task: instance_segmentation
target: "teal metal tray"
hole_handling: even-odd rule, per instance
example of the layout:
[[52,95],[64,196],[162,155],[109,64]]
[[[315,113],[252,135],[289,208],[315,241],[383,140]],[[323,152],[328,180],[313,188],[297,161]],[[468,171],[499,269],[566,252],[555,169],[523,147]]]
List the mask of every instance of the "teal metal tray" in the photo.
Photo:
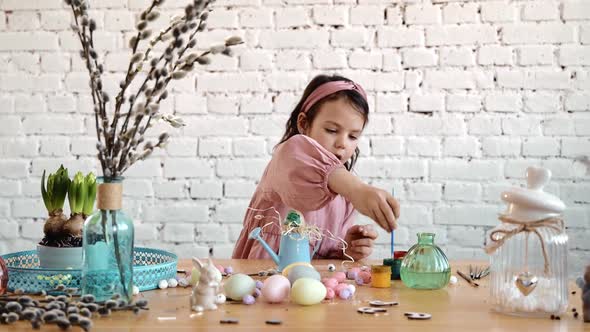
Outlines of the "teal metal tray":
[[[28,293],[54,290],[58,284],[62,284],[69,288],[80,288],[81,282],[81,270],[73,269],[48,269],[39,267],[39,259],[36,250],[28,250],[9,254],[1,256],[6,262],[9,278],[8,288],[11,292],[17,289],[22,289]],[[160,280],[174,278],[176,277],[178,260],[177,255],[166,251],[157,249],[136,247],[134,250],[134,259],[133,276],[134,284],[142,291],[156,289]]]

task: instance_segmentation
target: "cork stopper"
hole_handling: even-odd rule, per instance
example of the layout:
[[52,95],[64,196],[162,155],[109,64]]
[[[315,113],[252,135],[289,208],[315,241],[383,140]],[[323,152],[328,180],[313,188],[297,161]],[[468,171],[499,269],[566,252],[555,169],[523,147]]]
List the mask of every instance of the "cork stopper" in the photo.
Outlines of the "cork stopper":
[[97,208],[101,210],[118,210],[122,208],[122,183],[103,183],[98,185],[97,196]]

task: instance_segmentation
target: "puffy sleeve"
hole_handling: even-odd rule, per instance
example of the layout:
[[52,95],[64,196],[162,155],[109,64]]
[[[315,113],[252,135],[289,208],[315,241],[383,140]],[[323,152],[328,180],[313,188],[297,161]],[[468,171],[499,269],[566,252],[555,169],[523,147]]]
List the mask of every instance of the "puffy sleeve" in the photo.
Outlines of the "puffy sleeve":
[[304,135],[295,135],[277,147],[274,153],[267,172],[269,186],[272,192],[279,196],[281,200],[285,205],[303,212],[316,210],[322,207],[337,195],[328,188],[328,178],[332,171],[338,168],[344,167],[337,157],[324,148],[314,140]]
[[331,233],[341,239],[335,239],[330,236],[325,236],[323,240],[322,247],[318,252],[317,258],[322,259],[349,259],[344,256],[344,245],[343,241],[349,228],[353,225],[357,214],[354,208],[350,202],[346,202],[346,210],[344,219],[340,226],[338,224],[339,230],[334,229]]

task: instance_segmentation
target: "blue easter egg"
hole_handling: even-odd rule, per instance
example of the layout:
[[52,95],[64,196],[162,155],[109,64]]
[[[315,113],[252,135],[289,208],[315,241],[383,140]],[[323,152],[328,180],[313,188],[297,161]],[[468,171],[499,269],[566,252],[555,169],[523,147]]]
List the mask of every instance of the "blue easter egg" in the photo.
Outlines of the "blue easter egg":
[[312,267],[304,265],[297,265],[299,266],[295,266],[289,271],[288,278],[292,286],[295,282],[295,281],[301,278],[308,278],[320,281],[321,277],[319,273]]

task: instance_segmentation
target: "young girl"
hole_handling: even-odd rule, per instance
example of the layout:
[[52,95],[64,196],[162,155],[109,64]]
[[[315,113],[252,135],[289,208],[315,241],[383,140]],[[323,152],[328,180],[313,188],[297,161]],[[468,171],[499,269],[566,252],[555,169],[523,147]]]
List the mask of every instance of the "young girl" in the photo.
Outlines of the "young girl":
[[[349,244],[345,253],[357,260],[370,256],[377,234],[371,225],[352,225],[355,209],[374,220],[379,226],[389,232],[397,227],[396,219],[399,215],[399,203],[388,193],[364,183],[350,172],[359,156],[358,140],[367,123],[369,110],[365,92],[361,86],[344,77],[320,75],[314,78],[307,86],[301,99],[293,111],[286,125],[286,131],[281,141],[276,147],[271,160],[267,166],[252,198],[249,206],[257,211],[248,208],[244,220],[244,226],[234,249],[233,258],[269,258],[268,254],[257,241],[248,238],[249,233],[256,227],[262,227],[274,218],[274,225],[264,228],[263,238],[277,253],[281,236],[280,226],[283,221],[276,220],[275,208],[284,219],[290,209],[301,211],[307,224],[317,226],[327,234],[326,229]],[[317,254],[321,258],[343,258],[342,243],[324,237]],[[264,218],[254,217],[261,214]]]

